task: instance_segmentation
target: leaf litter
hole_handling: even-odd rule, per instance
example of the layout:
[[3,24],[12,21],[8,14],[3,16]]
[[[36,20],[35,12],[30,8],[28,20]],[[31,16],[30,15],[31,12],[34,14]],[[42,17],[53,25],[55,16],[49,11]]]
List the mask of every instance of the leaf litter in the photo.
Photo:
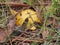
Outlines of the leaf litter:
[[[59,41],[60,43],[60,23],[59,25],[60,20],[58,16],[57,17],[57,13],[55,14],[53,16],[53,13],[55,13],[55,9],[52,14],[52,12],[49,11],[51,10],[49,10],[51,8],[48,7],[45,5],[48,5],[50,6],[50,4],[44,4],[47,2],[44,3],[43,0],[41,4],[39,3],[37,4],[39,5],[35,4],[36,2],[40,2],[40,0],[37,1],[33,2],[32,6],[31,3],[29,1],[29,4],[27,3],[25,1],[26,5],[28,4],[28,8],[24,6],[23,2],[22,1],[21,5],[16,4],[18,3],[15,4],[21,7],[22,7],[21,10],[19,8],[20,11],[17,10],[16,7],[15,7],[14,7],[10,5],[11,6],[8,12],[8,10],[6,10],[7,14],[5,18],[7,19],[7,23],[4,25],[7,27],[3,27],[3,25],[0,29],[0,43],[4,45],[7,45],[5,44],[10,45],[35,45],[36,42],[36,45],[40,45],[44,44],[49,45],[55,45],[53,44],[57,45],[55,44],[60,44]],[[31,14],[31,16],[27,14],[27,12],[24,11],[30,11],[29,14],[30,13],[36,13],[37,14],[33,15]],[[56,7],[54,8],[53,5],[51,11],[53,9],[58,8]],[[25,20],[19,19],[21,18],[21,16],[22,14],[22,18]],[[45,6],[47,7],[48,8],[49,8],[47,11],[46,7],[45,9]],[[33,11],[31,12],[31,10],[30,9],[32,8],[30,7],[34,8],[32,9]],[[16,10],[17,11],[13,10],[14,8],[15,8]],[[20,20],[21,20],[19,23],[19,25],[18,22]],[[0,18],[2,21],[3,19],[2,17],[2,19]],[[11,3],[14,5],[13,3],[15,2]],[[39,17],[40,21],[38,19]],[[2,25],[4,24],[2,23],[1,23]],[[23,21],[22,23],[20,22]],[[40,9],[39,7],[40,5]],[[7,8],[9,8],[8,6]],[[17,23],[18,25],[16,25]],[[2,5],[3,7],[3,4]],[[36,11],[34,12],[33,12],[34,11]],[[13,16],[14,15],[16,16]],[[27,18],[26,16],[27,15]],[[48,15],[50,16],[47,16]],[[31,23],[33,24],[30,24]]]

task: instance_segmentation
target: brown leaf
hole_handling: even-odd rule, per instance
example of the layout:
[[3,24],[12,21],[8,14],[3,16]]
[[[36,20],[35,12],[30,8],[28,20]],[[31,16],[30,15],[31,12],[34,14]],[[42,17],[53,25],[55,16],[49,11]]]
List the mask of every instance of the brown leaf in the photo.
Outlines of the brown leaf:
[[53,21],[53,25],[55,29],[58,25],[58,22],[54,17]]
[[15,23],[15,19],[10,19],[8,24],[7,25],[8,31],[8,35],[10,35],[14,30]]
[[5,30],[2,28],[0,28],[0,43],[2,43],[6,41],[6,37],[7,37]]
[[49,17],[47,21],[46,26],[47,26],[53,23],[53,18],[51,17]]
[[46,38],[49,32],[47,31],[49,30],[43,30],[42,35],[44,40]]

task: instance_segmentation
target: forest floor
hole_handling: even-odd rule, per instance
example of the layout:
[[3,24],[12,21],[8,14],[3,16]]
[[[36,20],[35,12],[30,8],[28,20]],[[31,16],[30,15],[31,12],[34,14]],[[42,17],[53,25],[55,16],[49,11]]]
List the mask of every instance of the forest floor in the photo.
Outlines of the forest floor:
[[60,45],[60,1],[56,0],[51,1],[53,0],[48,1],[50,0],[47,1],[43,0],[44,1],[40,0],[29,0],[31,1],[27,0],[22,0],[24,1],[20,0],[15,1],[17,0],[8,0],[4,1],[6,0],[1,0],[0,3],[0,45]]

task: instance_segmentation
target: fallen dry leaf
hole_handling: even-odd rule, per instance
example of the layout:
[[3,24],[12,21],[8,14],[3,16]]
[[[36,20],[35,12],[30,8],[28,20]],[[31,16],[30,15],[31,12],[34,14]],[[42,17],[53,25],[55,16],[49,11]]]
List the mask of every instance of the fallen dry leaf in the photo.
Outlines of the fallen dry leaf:
[[47,30],[43,30],[42,35],[44,40],[48,35],[49,31]]
[[7,28],[8,32],[7,32],[9,36],[14,30],[15,24],[15,19],[10,19],[7,25]]
[[49,17],[47,21],[46,26],[47,26],[53,23],[53,18],[51,17]]
[[5,30],[2,28],[0,28],[0,43],[2,43],[6,41],[6,37],[7,37]]

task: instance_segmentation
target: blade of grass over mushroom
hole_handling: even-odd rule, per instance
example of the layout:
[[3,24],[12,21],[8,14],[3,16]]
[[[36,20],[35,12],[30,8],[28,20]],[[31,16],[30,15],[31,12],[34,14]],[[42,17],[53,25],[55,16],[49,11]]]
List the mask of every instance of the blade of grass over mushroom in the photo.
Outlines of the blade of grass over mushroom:
[[29,0],[22,0],[29,5],[32,5],[31,1]]

